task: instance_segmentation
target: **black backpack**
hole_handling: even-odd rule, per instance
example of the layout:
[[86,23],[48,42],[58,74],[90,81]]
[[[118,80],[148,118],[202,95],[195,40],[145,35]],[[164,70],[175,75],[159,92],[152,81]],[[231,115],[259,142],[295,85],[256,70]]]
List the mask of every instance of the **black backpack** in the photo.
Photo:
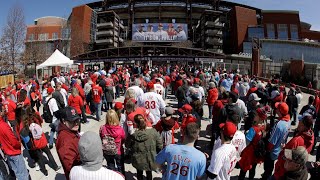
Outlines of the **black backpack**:
[[256,146],[254,150],[255,157],[260,158],[264,157],[266,155],[267,151],[267,139],[263,136],[265,135],[262,135]]
[[33,148],[34,147],[33,138],[32,134],[31,133],[28,128],[23,128],[20,133],[21,140],[23,145],[25,149],[29,150]]
[[53,117],[53,115],[52,115],[48,104],[52,98],[53,97],[49,98],[47,102],[44,104],[43,108],[43,112],[42,117],[46,123],[52,123]]

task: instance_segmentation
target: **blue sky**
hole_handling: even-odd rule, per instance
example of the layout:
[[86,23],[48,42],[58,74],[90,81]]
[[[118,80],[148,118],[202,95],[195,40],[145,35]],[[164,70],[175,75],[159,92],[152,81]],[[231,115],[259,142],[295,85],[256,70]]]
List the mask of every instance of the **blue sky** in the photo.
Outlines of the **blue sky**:
[[[2,29],[6,21],[6,18],[9,8],[16,3],[20,4],[24,8],[26,19],[26,24],[33,24],[33,20],[40,17],[47,16],[58,16],[67,18],[71,14],[72,7],[90,2],[99,1],[97,0],[0,0],[0,28]],[[320,22],[318,18],[320,15],[319,6],[320,8],[320,0],[229,0],[229,1],[246,4],[255,7],[267,10],[296,10],[300,11],[300,16],[301,20],[312,24],[312,29],[319,30],[320,32]]]

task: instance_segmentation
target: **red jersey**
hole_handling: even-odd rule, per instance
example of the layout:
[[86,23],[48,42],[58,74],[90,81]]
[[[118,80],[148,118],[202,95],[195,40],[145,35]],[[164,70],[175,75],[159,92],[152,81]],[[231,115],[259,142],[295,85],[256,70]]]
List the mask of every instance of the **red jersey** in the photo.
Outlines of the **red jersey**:
[[96,103],[100,103],[102,94],[103,94],[102,88],[98,85],[96,85],[92,87],[93,101]]
[[68,101],[68,105],[71,107],[75,108],[75,109],[77,112],[77,114],[81,114],[81,107],[85,105],[84,104],[82,98],[79,96],[75,96],[71,95],[70,97],[69,95]]
[[11,121],[15,120],[16,116],[15,118],[16,103],[10,99],[7,99],[5,103],[5,106],[7,118],[10,122]]

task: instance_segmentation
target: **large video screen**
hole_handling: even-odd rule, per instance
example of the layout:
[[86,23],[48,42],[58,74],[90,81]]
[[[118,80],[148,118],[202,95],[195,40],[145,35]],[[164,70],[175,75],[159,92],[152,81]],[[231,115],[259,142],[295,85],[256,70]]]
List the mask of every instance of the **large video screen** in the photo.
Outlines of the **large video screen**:
[[186,41],[188,37],[187,32],[188,32],[187,25],[188,24],[170,23],[146,23],[142,24],[133,24],[132,27],[132,39],[133,41],[154,42],[171,42]]

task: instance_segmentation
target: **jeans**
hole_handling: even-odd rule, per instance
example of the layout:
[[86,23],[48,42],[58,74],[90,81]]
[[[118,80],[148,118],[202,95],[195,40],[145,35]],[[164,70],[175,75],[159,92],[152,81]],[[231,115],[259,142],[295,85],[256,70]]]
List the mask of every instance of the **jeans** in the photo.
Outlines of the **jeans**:
[[51,129],[50,133],[49,142],[50,145],[53,145],[54,141],[54,136],[57,131],[58,127],[60,121],[58,120],[54,121],[56,122],[50,124]]
[[209,113],[209,119],[212,119],[213,105],[208,105]]
[[[253,164],[251,169],[249,171],[249,180],[250,180],[254,179],[255,175],[256,168],[257,164]],[[240,173],[238,179],[239,180],[244,180],[245,179],[246,171],[243,171],[241,168]]]
[[12,175],[8,166],[7,162],[3,159],[1,157],[0,164],[0,180],[15,180],[15,179]]
[[25,164],[24,159],[21,153],[20,155],[12,156],[7,156],[9,165],[14,172],[17,179],[20,180],[28,180],[29,178],[29,174]]
[[[137,179],[139,180],[143,180],[144,179],[143,176],[143,170],[138,170],[137,168]],[[148,180],[152,180],[152,171],[146,171],[147,179]]]
[[101,119],[100,118],[101,114],[101,110],[102,102],[101,101],[98,103],[94,102],[96,114],[96,118],[99,122]]
[[108,168],[114,171],[117,171],[123,174],[124,175],[125,175],[124,164],[124,159],[123,155],[104,155],[105,160],[106,158]]
[[120,89],[119,85],[116,85],[115,87],[116,91],[115,96],[116,94],[116,98],[120,97]]
[[271,156],[269,152],[266,156],[264,164],[264,173],[262,177],[262,180],[268,180],[271,176],[274,169],[274,161],[276,160],[272,160],[270,156]]

